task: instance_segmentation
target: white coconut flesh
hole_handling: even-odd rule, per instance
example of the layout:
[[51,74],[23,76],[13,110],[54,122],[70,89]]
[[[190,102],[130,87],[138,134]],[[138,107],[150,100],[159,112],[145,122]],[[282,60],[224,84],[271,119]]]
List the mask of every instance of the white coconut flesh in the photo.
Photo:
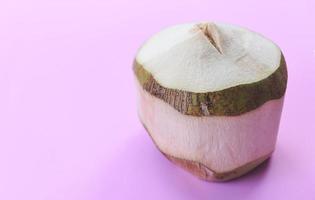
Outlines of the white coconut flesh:
[[[153,77],[156,82],[165,88],[194,93],[205,93],[219,91],[245,84],[255,83],[267,78],[277,70],[281,65],[282,54],[280,49],[272,42],[259,34],[246,29],[226,24],[212,23],[195,23],[175,26],[164,30],[155,35],[144,44],[137,54],[136,62]],[[269,100],[253,110],[234,116],[218,116],[214,115],[197,117],[181,113],[168,103],[146,91],[141,84],[137,83],[139,94],[139,115],[155,143],[162,152],[173,157],[199,163],[203,165],[214,173],[226,173],[234,170],[260,158],[267,158],[273,151],[275,147],[278,129],[284,97]],[[206,178],[212,180],[213,176]],[[232,177],[243,175],[237,174]]]
[[154,79],[164,87],[194,92],[211,92],[220,90],[235,86],[259,81],[267,77],[275,71],[279,66],[281,58],[281,51],[274,43],[259,34],[240,27],[224,24],[206,24],[190,24],[178,25],[164,30],[156,34],[144,44],[137,54],[136,61],[146,70],[153,75]]

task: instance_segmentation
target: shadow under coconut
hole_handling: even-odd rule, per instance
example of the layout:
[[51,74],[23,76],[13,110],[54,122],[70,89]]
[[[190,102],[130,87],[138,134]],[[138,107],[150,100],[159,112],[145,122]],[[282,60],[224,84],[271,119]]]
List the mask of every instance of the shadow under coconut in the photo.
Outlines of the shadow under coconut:
[[135,134],[136,136],[127,140],[118,154],[110,161],[110,165],[106,167],[102,179],[104,190],[104,196],[108,199],[198,199],[220,198],[247,199],[252,199],[255,194],[255,189],[259,187],[267,173],[271,160],[269,160],[256,168],[256,169],[246,175],[234,180],[226,182],[207,182],[197,178],[171,163],[160,153],[153,143],[151,139],[143,128],[140,134]]

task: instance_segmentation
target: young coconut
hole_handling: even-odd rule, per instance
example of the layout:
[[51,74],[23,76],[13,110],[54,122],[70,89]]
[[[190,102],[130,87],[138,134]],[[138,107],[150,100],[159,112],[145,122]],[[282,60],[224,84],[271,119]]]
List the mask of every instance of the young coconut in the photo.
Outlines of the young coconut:
[[147,41],[138,52],[133,67],[137,81],[137,88],[139,92],[139,100],[138,111],[140,119],[158,148],[168,159],[201,178],[207,180],[229,180],[243,175],[268,159],[274,150],[287,82],[287,71],[285,61],[280,49],[271,41],[256,33],[240,27],[218,23],[200,23],[179,25],[166,29],[157,34]]

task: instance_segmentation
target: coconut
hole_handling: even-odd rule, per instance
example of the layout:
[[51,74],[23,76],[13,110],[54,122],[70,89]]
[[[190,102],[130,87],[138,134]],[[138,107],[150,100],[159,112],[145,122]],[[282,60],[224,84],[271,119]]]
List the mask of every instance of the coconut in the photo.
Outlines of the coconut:
[[284,57],[278,46],[261,35],[244,28],[232,25],[220,23],[209,23],[202,22],[174,26],[161,31],[152,37],[140,48],[133,65],[138,93],[138,112],[141,121],[159,150],[171,161],[203,179],[221,181],[236,178],[250,171],[270,157],[275,148],[280,119],[287,82],[287,71]]

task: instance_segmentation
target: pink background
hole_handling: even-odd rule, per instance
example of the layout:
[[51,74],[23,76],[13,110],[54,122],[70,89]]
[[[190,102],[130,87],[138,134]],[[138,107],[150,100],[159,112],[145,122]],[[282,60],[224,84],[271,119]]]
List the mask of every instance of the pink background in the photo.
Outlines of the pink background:
[[[136,1],[118,0],[45,0],[1,0],[0,8],[0,200],[79,200],[124,199],[261,199],[315,199],[315,122],[314,118],[315,106],[315,2],[311,0],[289,0],[285,1],[267,0],[262,1],[244,0],[235,1],[177,0]],[[289,82],[278,140],[277,148],[270,162],[244,177],[228,183],[208,183],[195,178],[182,170],[175,167],[158,152],[138,120],[136,113],[135,91],[131,66],[137,48],[152,34],[169,25],[200,20],[217,20],[246,26],[271,38],[281,47],[286,57],[289,70]]]

